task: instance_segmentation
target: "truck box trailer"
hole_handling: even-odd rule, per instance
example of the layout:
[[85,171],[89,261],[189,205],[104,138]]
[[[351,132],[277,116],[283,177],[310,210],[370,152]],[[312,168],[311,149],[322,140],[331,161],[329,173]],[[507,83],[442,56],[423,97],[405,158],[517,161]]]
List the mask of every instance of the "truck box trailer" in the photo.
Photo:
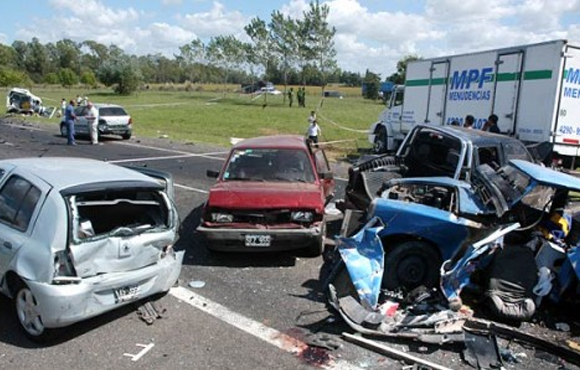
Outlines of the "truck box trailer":
[[526,143],[550,141],[554,146],[554,152],[562,156],[573,158],[580,156],[580,44],[575,45],[565,40],[556,40],[536,44],[524,45],[472,53],[418,60],[408,63],[405,84],[394,88],[386,108],[369,130],[369,139],[378,153],[395,150],[409,130],[416,124],[440,125],[462,124],[467,114],[475,117],[474,129],[481,129],[489,115],[496,114],[499,118],[498,125],[502,133],[515,136]]

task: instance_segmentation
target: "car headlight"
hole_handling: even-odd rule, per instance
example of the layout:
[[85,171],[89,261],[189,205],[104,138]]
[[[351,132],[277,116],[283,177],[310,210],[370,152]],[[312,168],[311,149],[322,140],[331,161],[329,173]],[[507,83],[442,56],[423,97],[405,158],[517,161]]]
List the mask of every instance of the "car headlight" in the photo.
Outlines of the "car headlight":
[[293,221],[304,222],[311,222],[313,219],[313,214],[312,212],[302,211],[296,211],[291,213],[291,218]]
[[211,213],[211,219],[213,222],[222,223],[232,223],[234,218],[232,214],[222,213]]

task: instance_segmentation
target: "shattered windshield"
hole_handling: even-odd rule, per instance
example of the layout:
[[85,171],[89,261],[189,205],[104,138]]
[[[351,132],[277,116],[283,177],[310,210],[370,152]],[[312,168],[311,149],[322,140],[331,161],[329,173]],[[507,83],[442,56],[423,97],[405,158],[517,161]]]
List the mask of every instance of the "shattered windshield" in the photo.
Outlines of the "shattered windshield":
[[169,211],[166,200],[161,192],[148,190],[118,190],[114,191],[95,192],[88,194],[73,195],[69,199],[73,216],[73,229],[75,241],[80,241],[102,237],[121,236],[130,236],[162,228],[168,228],[170,224]]
[[274,181],[311,183],[315,181],[315,176],[308,156],[305,151],[297,149],[241,149],[233,152],[227,165],[223,175],[223,181]]

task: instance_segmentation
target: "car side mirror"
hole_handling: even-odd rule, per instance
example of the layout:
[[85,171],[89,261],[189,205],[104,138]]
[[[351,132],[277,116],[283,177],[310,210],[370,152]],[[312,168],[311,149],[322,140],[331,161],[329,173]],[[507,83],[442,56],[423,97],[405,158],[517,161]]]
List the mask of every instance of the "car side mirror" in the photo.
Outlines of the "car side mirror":
[[218,178],[219,174],[219,171],[209,170],[206,171],[206,176],[212,178]]
[[333,179],[333,173],[331,172],[322,172],[318,174],[320,179],[329,180]]

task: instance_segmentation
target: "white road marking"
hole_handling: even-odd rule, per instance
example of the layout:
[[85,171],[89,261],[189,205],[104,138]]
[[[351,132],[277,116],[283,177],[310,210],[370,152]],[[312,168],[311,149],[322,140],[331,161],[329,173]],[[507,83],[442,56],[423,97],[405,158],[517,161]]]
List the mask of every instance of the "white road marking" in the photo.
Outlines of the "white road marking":
[[206,194],[210,192],[209,191],[201,189],[191,187],[174,183],[174,187],[176,187],[187,190],[198,192]]
[[[222,321],[262,340],[278,348],[297,356],[309,347],[306,343],[237,313],[232,311],[226,307],[221,305],[191,291],[183,287],[175,287],[168,292],[178,299]],[[335,359],[332,363],[322,368],[336,370],[360,370],[362,369],[346,361],[339,359]]]
[[[190,154],[185,154],[170,156],[147,157],[135,158],[124,159],[114,160],[108,160],[109,163],[124,163],[131,162],[152,161],[167,160],[171,159],[188,158],[199,157],[213,159],[219,159],[215,157],[209,157],[204,154],[196,154],[192,153]],[[223,161],[223,158],[218,158]]]

